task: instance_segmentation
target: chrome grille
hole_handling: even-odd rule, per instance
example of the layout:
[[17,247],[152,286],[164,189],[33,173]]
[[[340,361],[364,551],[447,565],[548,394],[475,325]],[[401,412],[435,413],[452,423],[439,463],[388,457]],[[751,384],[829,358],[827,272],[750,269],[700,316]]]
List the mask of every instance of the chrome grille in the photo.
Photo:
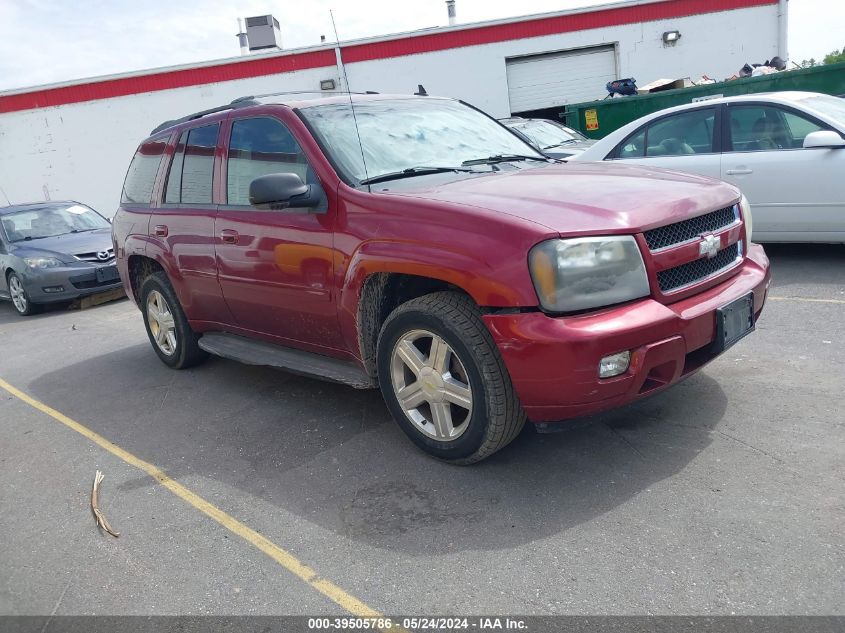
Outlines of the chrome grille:
[[738,214],[734,205],[693,218],[653,229],[645,232],[644,236],[648,245],[649,249],[653,251],[686,242],[694,239],[703,233],[712,233],[732,224],[737,220]]
[[664,293],[668,293],[701,281],[732,266],[739,258],[741,251],[741,243],[737,242],[721,250],[713,259],[700,259],[658,272],[657,277],[660,289]]
[[[106,263],[111,262],[114,258],[114,253],[113,248],[109,248],[105,251],[78,253],[73,256],[78,260],[93,263]],[[98,253],[106,252],[108,256],[104,259],[99,257]]]

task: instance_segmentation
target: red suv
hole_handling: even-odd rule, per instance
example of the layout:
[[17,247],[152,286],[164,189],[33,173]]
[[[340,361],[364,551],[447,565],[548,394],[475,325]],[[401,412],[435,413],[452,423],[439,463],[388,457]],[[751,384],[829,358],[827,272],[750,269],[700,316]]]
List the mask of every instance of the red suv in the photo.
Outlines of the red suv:
[[131,163],[113,228],[114,247],[125,288],[139,305],[153,348],[164,363],[180,370],[202,361],[208,353],[342,382],[358,388],[380,387],[391,412],[408,437],[429,454],[456,463],[475,463],[509,443],[527,420],[541,425],[622,405],[680,381],[753,329],[765,301],[769,280],[768,261],[761,247],[752,243],[749,205],[735,187],[710,179],[672,172],[602,164],[562,164],[546,158],[498,122],[473,107],[450,98],[369,95],[250,98],[160,125],[140,146]]

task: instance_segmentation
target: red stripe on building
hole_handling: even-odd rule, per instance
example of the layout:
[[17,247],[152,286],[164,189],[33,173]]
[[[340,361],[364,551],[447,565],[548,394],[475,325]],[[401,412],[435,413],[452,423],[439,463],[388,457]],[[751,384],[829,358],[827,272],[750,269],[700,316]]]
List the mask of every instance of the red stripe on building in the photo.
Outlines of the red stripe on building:
[[778,0],[669,0],[664,2],[603,10],[480,27],[473,29],[418,35],[410,35],[401,39],[355,45],[343,48],[343,61],[349,63],[381,59],[428,52],[571,32],[636,23],[645,22],[775,4]]
[[107,80],[4,96],[0,96],[0,113],[89,101],[136,94],[282,73],[320,67],[334,66],[336,62],[334,50],[322,50],[298,54],[259,59],[237,63],[230,63]]
[[[397,39],[342,47],[344,60],[348,63],[376,60],[498,42],[688,16],[775,4],[778,0],[666,0],[661,2],[542,18],[426,34],[408,35]],[[245,61],[97,81],[4,96],[0,96],[0,113],[89,101],[282,73],[321,67],[332,67],[336,64],[334,50],[321,50]]]

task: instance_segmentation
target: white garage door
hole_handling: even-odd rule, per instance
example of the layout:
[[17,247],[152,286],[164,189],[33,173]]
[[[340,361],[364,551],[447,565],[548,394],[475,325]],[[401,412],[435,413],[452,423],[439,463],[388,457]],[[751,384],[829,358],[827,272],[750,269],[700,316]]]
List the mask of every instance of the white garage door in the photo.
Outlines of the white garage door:
[[610,46],[588,48],[571,51],[506,59],[507,75],[511,112],[516,113],[602,98],[606,95],[605,86],[607,82],[617,79],[614,48]]

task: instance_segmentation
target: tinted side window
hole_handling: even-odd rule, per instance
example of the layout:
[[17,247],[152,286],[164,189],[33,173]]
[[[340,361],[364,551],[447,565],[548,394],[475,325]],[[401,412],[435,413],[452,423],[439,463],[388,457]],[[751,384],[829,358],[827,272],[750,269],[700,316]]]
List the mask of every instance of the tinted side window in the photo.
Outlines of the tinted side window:
[[229,205],[249,205],[249,185],[255,178],[272,173],[295,173],[305,182],[314,181],[309,177],[307,161],[304,154],[296,141],[285,125],[276,119],[267,117],[235,120],[233,124],[227,160],[227,200]]
[[179,203],[181,200],[181,189],[184,155],[187,138],[189,132],[183,132],[178,141],[168,174],[164,200],[168,203]]
[[643,157],[645,153],[645,128],[644,128],[630,136],[619,145],[617,149],[616,156],[621,159],[639,157]]
[[212,189],[214,154],[220,124],[214,124],[193,129],[189,131],[185,145],[183,158],[180,190],[181,194],[180,203],[207,204],[212,203]]
[[729,108],[733,151],[759,151],[801,148],[806,134],[824,129],[810,120],[788,111],[769,106],[753,105],[749,106],[733,106]]
[[715,109],[710,108],[685,112],[664,118],[652,124],[648,127],[646,139],[646,156],[667,156],[709,153],[713,152],[713,134],[715,119]]
[[150,204],[156,176],[166,144],[168,138],[164,137],[146,141],[138,149],[130,164],[124,184],[121,197],[121,204]]
[[803,143],[806,136],[810,133],[823,130],[823,127],[810,120],[790,111],[784,111],[783,113],[787,136],[787,140],[793,148],[803,148]]

